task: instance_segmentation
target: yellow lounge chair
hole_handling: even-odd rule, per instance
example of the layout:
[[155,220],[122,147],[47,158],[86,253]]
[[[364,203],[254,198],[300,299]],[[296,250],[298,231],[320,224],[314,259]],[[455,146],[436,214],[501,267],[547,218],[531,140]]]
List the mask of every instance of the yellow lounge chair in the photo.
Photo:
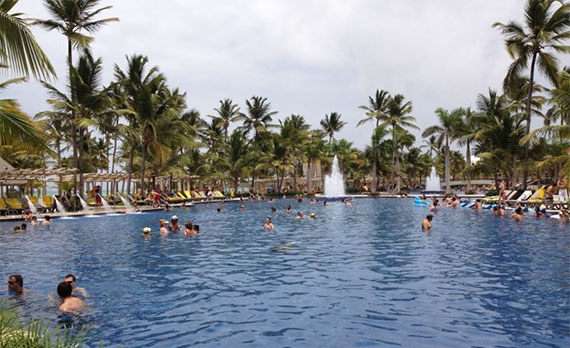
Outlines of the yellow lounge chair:
[[44,196],[43,199],[44,204],[46,208],[51,209],[53,207],[54,203],[53,197],[51,196]]
[[0,198],[0,213],[3,215],[7,214],[8,210],[5,202],[3,198]]
[[199,199],[201,199],[202,198],[198,192],[196,191],[194,191],[193,194],[194,198]]
[[23,211],[25,209],[24,208],[19,200],[15,198],[6,198],[5,200],[8,205],[10,211],[14,213],[18,213]]
[[219,191],[214,191],[214,197],[219,198],[225,198],[225,196]]
[[185,189],[184,194],[188,199],[193,199],[193,197],[191,193],[187,190],[186,191]]
[[534,195],[531,196],[528,200],[529,203],[539,203],[543,202],[545,195],[546,191],[544,188],[540,188],[542,189],[537,190]]

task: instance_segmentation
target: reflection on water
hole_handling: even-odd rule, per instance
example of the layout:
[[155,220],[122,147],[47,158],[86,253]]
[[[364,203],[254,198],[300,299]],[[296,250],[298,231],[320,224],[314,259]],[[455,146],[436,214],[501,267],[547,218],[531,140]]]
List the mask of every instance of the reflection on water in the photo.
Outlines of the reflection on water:
[[[413,206],[411,200],[360,199],[353,206],[298,203],[293,200],[247,203],[245,211],[239,212],[239,204],[229,203],[217,214],[217,205],[205,205],[179,209],[174,212],[182,222],[189,220],[202,226],[200,235],[187,238],[181,233],[161,237],[158,233],[158,220],[173,215],[161,212],[92,219],[54,220],[53,226],[36,228],[27,233],[13,234],[11,223],[0,224],[1,263],[0,280],[14,273],[22,274],[29,293],[21,298],[10,300],[23,316],[46,318],[57,324],[78,327],[88,324],[92,345],[153,346],[313,346],[397,345],[405,347],[440,347],[479,346],[484,347],[567,346],[570,338],[570,244],[569,227],[554,221],[537,221],[529,216],[522,225],[484,211],[443,209],[435,215],[432,232],[427,236],[418,225],[427,212],[427,208]],[[78,285],[90,291],[86,311],[78,317],[57,314],[58,301],[49,301],[59,281],[68,273],[76,274]],[[295,212],[316,213],[317,219],[296,219],[283,211],[289,203]],[[266,216],[271,216],[275,230],[267,234],[262,227]],[[144,226],[153,227],[153,237],[145,241],[141,234]],[[277,213],[270,214],[270,206],[277,207]]]

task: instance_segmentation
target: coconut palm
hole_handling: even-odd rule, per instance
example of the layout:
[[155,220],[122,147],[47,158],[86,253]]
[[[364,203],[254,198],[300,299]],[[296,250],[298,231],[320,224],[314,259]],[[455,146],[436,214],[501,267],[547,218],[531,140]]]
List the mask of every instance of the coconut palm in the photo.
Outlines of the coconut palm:
[[[375,130],[379,127],[382,117],[387,111],[390,98],[389,93],[384,90],[381,91],[377,90],[374,97],[369,96],[369,105],[365,105],[359,106],[360,109],[365,110],[366,117],[358,122],[357,127],[372,121],[375,121],[375,127],[373,131],[373,135],[375,134]],[[377,186],[377,150],[376,143],[373,141],[372,151],[373,149],[372,166],[372,185],[371,189],[373,193],[376,192]]]
[[245,135],[241,131],[236,129],[232,134],[228,143],[227,144],[227,155],[223,160],[223,164],[229,175],[234,192],[237,192],[240,181],[241,178],[246,175],[247,169],[247,165],[246,156],[248,152],[248,146]]
[[234,102],[230,99],[219,100],[220,105],[219,108],[215,108],[217,115],[215,116],[209,116],[222,126],[224,134],[224,139],[227,143],[228,139],[228,130],[232,122],[240,121],[243,117],[243,116],[238,105],[233,103]]
[[422,134],[423,137],[427,137],[435,134],[441,141],[445,143],[444,147],[445,159],[445,178],[446,192],[449,193],[451,188],[450,187],[450,144],[457,136],[457,129],[459,128],[461,120],[461,110],[457,109],[450,112],[442,108],[437,108],[435,112],[438,118],[440,124],[426,128]]
[[[86,32],[91,34],[95,32],[107,23],[119,20],[115,18],[95,19],[99,14],[108,9],[112,8],[112,6],[97,8],[101,0],[44,0],[44,4],[52,19],[35,19],[31,23],[40,26],[49,31],[56,30],[65,36],[67,40],[67,61],[70,81],[73,74],[73,48],[79,48],[86,51],[94,38],[83,33]],[[72,142],[74,163],[75,167],[79,169],[79,138],[82,136],[77,132],[75,119],[77,116],[72,109],[71,117],[74,121],[72,123]],[[77,189],[77,178],[74,174],[74,185]],[[72,103],[76,102],[72,94],[71,99]]]
[[245,135],[253,132],[253,141],[256,146],[260,146],[262,142],[270,138],[269,129],[275,126],[271,123],[273,120],[273,116],[277,115],[277,111],[271,111],[271,103],[267,102],[267,99],[259,96],[253,96],[250,100],[246,100],[247,114],[243,115],[243,127]]
[[302,164],[305,156],[305,147],[308,141],[308,131],[310,126],[306,123],[303,116],[293,114],[288,117],[282,122],[280,120],[280,135],[285,147],[288,149],[288,153],[291,155],[293,167],[293,185],[295,192],[297,189],[297,173],[299,168]]
[[406,128],[419,129],[415,124],[415,118],[409,114],[412,112],[413,107],[411,101],[406,101],[404,96],[400,93],[389,99],[388,106],[388,112],[384,115],[381,116],[381,126],[386,127],[390,127],[390,131],[392,135],[393,149],[392,160],[393,158],[392,180],[392,184],[395,180],[395,173],[397,173],[396,184],[397,193],[401,190],[400,172],[400,166],[398,140],[398,134],[402,133],[401,131],[406,129]]
[[[461,122],[458,128],[458,144],[462,146],[465,145],[466,147],[466,156],[465,154],[466,168],[469,169],[471,166],[471,144],[475,141],[475,137],[477,130],[477,125],[475,116],[476,114],[469,108],[464,109],[459,109],[459,113],[462,118]],[[467,169],[466,174],[467,188],[467,192],[471,192],[471,172]]]
[[440,142],[440,138],[434,135],[432,135],[422,141],[425,144],[420,146],[420,148],[424,148],[428,149],[426,153],[429,153],[430,158],[433,158],[433,154],[435,151],[436,156],[440,154],[442,146],[442,143]]
[[[525,9],[525,20],[523,26],[513,20],[506,24],[498,22],[492,25],[499,29],[505,37],[506,48],[513,61],[504,80],[504,89],[508,91],[508,87],[513,85],[513,80],[529,67],[529,83],[526,110],[526,123],[525,134],[529,134],[531,127],[531,108],[535,77],[535,68],[538,67],[550,81],[555,82],[558,70],[557,59],[552,53],[570,54],[570,47],[564,44],[570,37],[570,4],[553,0],[528,0]],[[525,167],[523,174],[523,188],[526,189],[528,172]],[[525,161],[528,157],[528,147],[525,147]]]
[[329,137],[329,145],[331,144],[334,137],[334,133],[340,131],[346,124],[346,122],[340,120],[341,114],[335,112],[331,112],[330,115],[326,114],[324,119],[320,121],[321,126],[325,132]]

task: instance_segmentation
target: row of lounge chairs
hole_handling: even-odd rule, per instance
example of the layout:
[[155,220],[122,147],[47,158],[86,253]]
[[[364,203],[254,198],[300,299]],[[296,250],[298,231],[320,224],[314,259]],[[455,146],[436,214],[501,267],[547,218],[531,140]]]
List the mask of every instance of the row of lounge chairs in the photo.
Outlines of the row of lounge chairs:
[[[212,194],[210,196],[206,195],[203,191],[191,191],[186,190],[182,191],[171,192],[168,196],[161,194],[161,201],[166,202],[170,204],[180,204],[194,201],[215,200],[222,200],[228,198],[219,191],[212,191]],[[138,205],[142,205],[147,204],[152,202],[151,198],[142,199],[141,197],[129,197],[130,200]]]
[[[28,203],[23,203],[21,199],[17,198],[10,198],[2,197],[0,200],[0,215],[15,215],[23,213],[25,210],[29,209]],[[33,197],[28,197],[31,203],[35,206],[38,211],[42,212],[46,212],[51,210],[54,205],[54,201],[52,196],[46,196],[41,199],[31,196]]]
[[[546,200],[546,187],[542,187],[533,193],[531,190],[505,190],[506,200],[505,198],[506,203],[515,204],[529,204],[534,205],[547,203],[556,206],[563,206],[567,204],[568,200],[568,191],[565,189],[560,189],[558,195],[553,195],[551,200]],[[499,200],[499,196],[491,196],[483,199],[484,203],[497,203]]]

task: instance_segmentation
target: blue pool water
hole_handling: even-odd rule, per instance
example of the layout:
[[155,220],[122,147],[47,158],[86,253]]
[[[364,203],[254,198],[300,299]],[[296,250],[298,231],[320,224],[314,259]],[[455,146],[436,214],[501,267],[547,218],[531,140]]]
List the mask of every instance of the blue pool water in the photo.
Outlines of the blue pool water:
[[[570,345],[570,226],[527,217],[522,225],[505,218],[491,216],[489,211],[475,212],[468,209],[443,209],[435,215],[432,234],[426,235],[418,227],[428,208],[414,206],[411,199],[359,199],[351,207],[337,204],[325,207],[292,200],[246,203],[246,211],[240,212],[238,203],[228,203],[218,215],[214,204],[174,210],[182,222],[188,219],[201,225],[201,235],[185,239],[181,234],[158,237],[158,220],[173,214],[161,212],[137,215],[56,220],[51,228],[41,227],[19,235],[10,232],[14,223],[0,224],[0,279],[4,282],[11,273],[22,273],[29,293],[13,303],[24,317],[47,318],[54,323],[71,321],[79,325],[89,325],[90,345],[134,347],[339,347],[362,346],[441,347],[562,347]],[[54,289],[67,272],[78,276],[78,285],[88,290],[87,311],[78,318],[58,317]],[[318,220],[297,220],[283,212],[288,203],[294,211],[315,212]],[[272,205],[278,207],[278,213],[272,215],[276,228],[271,234],[261,228]],[[153,226],[154,237],[145,241],[140,233],[144,226]],[[276,252],[274,248],[291,242],[295,245]]]

